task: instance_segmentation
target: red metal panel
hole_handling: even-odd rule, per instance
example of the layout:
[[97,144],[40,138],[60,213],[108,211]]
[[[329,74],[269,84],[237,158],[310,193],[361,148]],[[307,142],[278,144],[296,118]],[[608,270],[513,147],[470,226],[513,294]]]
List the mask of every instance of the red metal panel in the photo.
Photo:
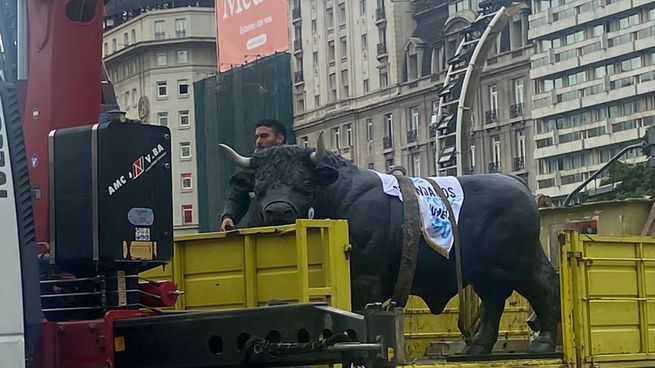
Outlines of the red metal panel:
[[[101,93],[100,87],[101,79],[102,22],[104,9],[104,1],[100,0],[86,2],[78,0],[54,1],[28,0],[29,28],[29,66],[24,113],[24,130],[28,162],[30,162],[30,176],[35,192],[34,210],[38,242],[49,242],[49,229],[48,214],[49,210],[47,141],[49,132],[54,129],[96,123],[99,117]],[[79,22],[68,19],[67,6],[70,16],[80,17],[83,13],[95,15],[88,21]],[[82,13],[84,3],[96,5]]]
[[135,318],[149,315],[138,310],[118,310],[107,312],[104,319],[59,322],[43,321],[41,328],[41,334],[33,356],[32,363],[32,368],[114,368],[114,351],[122,348],[115,346],[113,326],[116,319]]

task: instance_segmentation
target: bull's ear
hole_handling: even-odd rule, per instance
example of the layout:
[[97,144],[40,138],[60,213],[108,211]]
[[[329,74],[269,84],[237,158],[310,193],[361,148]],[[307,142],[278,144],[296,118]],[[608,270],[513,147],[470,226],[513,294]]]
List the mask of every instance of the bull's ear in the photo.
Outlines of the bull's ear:
[[230,178],[230,186],[236,190],[240,192],[249,192],[253,190],[254,184],[254,179],[253,175],[243,172],[238,172]]
[[326,165],[322,165],[315,168],[314,171],[314,176],[317,184],[322,185],[328,185],[333,183],[337,180],[338,176],[338,171],[334,168],[330,166]]

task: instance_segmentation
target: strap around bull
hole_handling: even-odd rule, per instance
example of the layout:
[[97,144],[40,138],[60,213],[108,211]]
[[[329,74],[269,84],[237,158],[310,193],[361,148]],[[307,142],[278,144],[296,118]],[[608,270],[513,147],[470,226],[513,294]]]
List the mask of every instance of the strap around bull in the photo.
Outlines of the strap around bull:
[[408,177],[401,175],[396,175],[403,198],[404,221],[402,226],[403,232],[403,247],[397,279],[391,299],[392,303],[399,307],[405,307],[410,294],[416,267],[418,250],[421,233],[419,221],[420,216],[418,198],[412,180]]
[[467,297],[464,291],[462,267],[461,262],[461,252],[459,230],[456,220],[454,211],[449,200],[439,185],[431,178],[424,179],[430,183],[443,203],[447,210],[453,234],[453,246],[455,250],[456,277],[459,302],[459,309],[460,313],[458,321],[458,327],[462,333],[467,343],[470,342],[477,328],[476,321],[479,316],[472,316],[466,312],[465,307],[467,304]]

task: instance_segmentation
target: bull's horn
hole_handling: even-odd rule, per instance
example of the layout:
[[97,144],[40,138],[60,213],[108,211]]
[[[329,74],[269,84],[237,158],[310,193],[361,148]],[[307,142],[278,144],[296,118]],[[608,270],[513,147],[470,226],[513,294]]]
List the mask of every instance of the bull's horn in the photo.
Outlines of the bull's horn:
[[310,159],[315,165],[319,165],[322,161],[325,155],[325,147],[323,139],[323,132],[320,132],[318,136],[317,145],[316,151],[311,153],[310,155]]
[[219,144],[219,146],[223,148],[228,154],[233,161],[234,161],[236,165],[242,168],[250,168],[251,166],[251,158],[247,157],[244,157],[240,155],[233,149],[229,146],[224,144]]

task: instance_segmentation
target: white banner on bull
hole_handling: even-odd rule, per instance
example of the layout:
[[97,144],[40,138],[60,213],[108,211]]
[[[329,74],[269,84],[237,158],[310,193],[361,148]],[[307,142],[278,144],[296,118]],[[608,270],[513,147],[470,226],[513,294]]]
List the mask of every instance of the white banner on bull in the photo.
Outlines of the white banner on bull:
[[[446,206],[428,181],[422,178],[412,178],[413,183],[417,191],[419,206],[421,214],[421,229],[425,240],[431,247],[445,257],[449,259],[449,253],[452,247],[454,241],[453,234],[453,229],[450,222]],[[459,214],[464,201],[464,193],[460,183],[456,177],[431,177],[442,189],[453,209],[455,218],[458,223],[459,220]],[[382,182],[384,192],[388,195],[396,197],[403,201],[396,176],[375,172],[380,178]]]

